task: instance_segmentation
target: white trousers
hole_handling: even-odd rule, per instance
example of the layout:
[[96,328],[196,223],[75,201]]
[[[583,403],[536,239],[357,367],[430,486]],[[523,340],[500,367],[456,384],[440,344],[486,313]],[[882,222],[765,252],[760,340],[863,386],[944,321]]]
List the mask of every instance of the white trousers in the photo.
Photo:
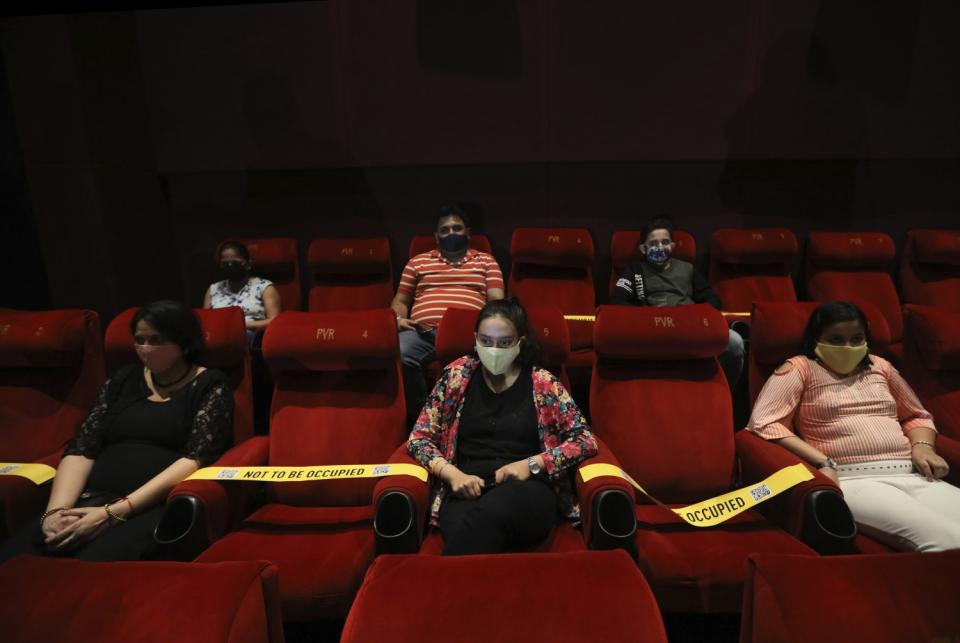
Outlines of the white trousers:
[[858,525],[862,532],[896,549],[915,551],[938,551],[960,548],[960,488],[940,480],[929,481],[921,475],[912,472],[908,461],[901,460],[838,466],[839,485]]

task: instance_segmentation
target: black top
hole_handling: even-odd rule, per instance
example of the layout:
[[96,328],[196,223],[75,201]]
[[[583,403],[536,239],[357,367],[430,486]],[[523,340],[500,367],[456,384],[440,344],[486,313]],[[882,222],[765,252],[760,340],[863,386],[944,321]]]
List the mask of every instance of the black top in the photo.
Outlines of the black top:
[[233,396],[225,375],[219,371],[209,369],[200,374],[189,384],[171,394],[168,400],[161,402],[148,400],[151,394],[141,365],[120,369],[101,387],[96,403],[76,435],[67,446],[63,455],[80,455],[95,460],[86,485],[88,489],[127,495],[161,472],[181,457],[193,458],[202,466],[215,460],[232,442],[233,416]]
[[619,305],[678,305],[686,303],[706,303],[720,310],[722,304],[705,278],[690,263],[671,258],[671,270],[666,272],[659,271],[644,260],[628,265],[621,274],[609,298],[609,303]]
[[457,446],[457,466],[461,471],[490,480],[496,470],[503,465],[522,460],[540,453],[541,449],[538,432],[536,411],[533,399],[533,387],[531,369],[524,369],[510,387],[501,393],[494,393],[486,383],[482,374],[478,371],[468,384],[465,401],[460,417]]

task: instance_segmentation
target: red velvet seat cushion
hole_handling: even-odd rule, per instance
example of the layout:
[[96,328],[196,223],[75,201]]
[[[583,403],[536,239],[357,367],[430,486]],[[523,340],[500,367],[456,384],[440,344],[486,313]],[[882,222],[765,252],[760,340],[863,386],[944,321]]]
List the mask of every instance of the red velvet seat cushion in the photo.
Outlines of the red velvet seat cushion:
[[796,238],[792,231],[784,228],[763,229],[721,229],[714,232],[711,239],[709,280],[726,311],[747,312],[754,301],[796,301],[796,294],[792,277],[792,271],[798,247]]
[[316,239],[309,245],[308,260],[313,278],[313,282],[308,295],[308,309],[313,312],[344,310],[360,310],[387,307],[393,294],[392,266],[389,241],[386,237],[352,239]]
[[960,550],[951,552],[811,558],[794,556],[756,555],[750,561],[748,591],[745,597],[741,641],[745,643],[776,641],[816,641],[820,643],[847,643],[851,641],[868,641],[872,643],[899,643],[907,641],[950,641],[960,639],[960,615],[956,590],[956,579],[960,573]]
[[16,557],[0,567],[0,586],[7,588],[0,604],[0,630],[4,641],[73,641],[77,643],[131,640],[162,643],[172,641],[250,643],[258,641],[283,642],[283,633],[277,593],[277,569],[262,561],[233,562],[206,566],[192,563],[144,562],[89,563],[70,559],[27,557]]
[[808,265],[815,270],[886,270],[896,254],[896,248],[892,238],[887,234],[879,232],[811,232],[808,238],[807,257]]
[[[569,522],[565,521],[558,524],[546,541],[536,548],[536,552],[549,552],[558,553],[574,551],[582,551],[586,549],[581,531],[574,528]],[[439,530],[433,528],[423,540],[420,550],[420,554],[431,555],[441,555],[443,550],[443,538]]]
[[666,642],[663,624],[649,588],[628,555],[621,551],[550,554],[518,554],[445,557],[412,555],[379,557],[371,567],[343,629],[343,643],[392,640],[477,642],[502,641],[597,641]]
[[960,331],[960,312],[942,310],[926,306],[906,305],[905,310],[905,348],[902,369],[902,373],[914,389],[927,410],[932,413],[938,430],[943,434],[960,439]]
[[720,525],[707,528],[691,527],[657,505],[638,505],[636,511],[638,520],[637,547],[641,555],[639,565],[652,588],[662,609],[666,611],[690,611],[692,607],[698,612],[735,612],[739,610],[742,598],[742,587],[746,572],[745,560],[753,552],[767,552],[817,555],[814,551],[753,511],[745,512]]
[[[268,560],[279,568],[279,590],[284,618],[288,620],[314,620],[322,618],[340,618],[346,613],[367,567],[373,559],[373,531],[371,522],[336,523],[331,515],[317,515],[315,524],[310,524],[311,516],[298,507],[298,513],[284,512],[273,525],[251,518],[238,530],[227,535],[202,553],[195,561],[205,563],[255,558]],[[357,518],[352,515],[340,517]]]
[[900,266],[900,285],[903,301],[907,303],[927,305],[960,312],[960,230],[934,230],[920,229],[909,231]]
[[705,303],[685,306],[659,307],[639,307],[603,306],[599,309],[595,326],[594,350],[599,356],[616,360],[636,359],[641,360],[676,360],[709,359],[722,353],[726,348],[728,341],[727,325],[719,311]]

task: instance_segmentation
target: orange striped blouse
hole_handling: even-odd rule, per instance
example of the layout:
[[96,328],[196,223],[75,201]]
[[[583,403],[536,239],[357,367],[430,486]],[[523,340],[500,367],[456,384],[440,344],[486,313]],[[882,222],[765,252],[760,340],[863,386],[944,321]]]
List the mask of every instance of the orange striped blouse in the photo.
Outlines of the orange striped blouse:
[[409,317],[420,325],[436,328],[446,309],[450,307],[479,310],[487,303],[487,291],[492,288],[504,288],[502,273],[494,256],[470,248],[462,260],[452,263],[442,257],[437,249],[412,257],[402,272],[398,292],[413,296],[413,306]]
[[803,356],[792,357],[768,379],[755,404],[747,429],[766,439],[779,439],[797,434],[808,443],[834,459],[839,465],[884,460],[911,459],[911,450],[906,433],[921,427],[935,429],[931,414],[925,410],[916,395],[894,367],[885,359],[871,355],[871,365],[844,377],[838,376],[816,361]]

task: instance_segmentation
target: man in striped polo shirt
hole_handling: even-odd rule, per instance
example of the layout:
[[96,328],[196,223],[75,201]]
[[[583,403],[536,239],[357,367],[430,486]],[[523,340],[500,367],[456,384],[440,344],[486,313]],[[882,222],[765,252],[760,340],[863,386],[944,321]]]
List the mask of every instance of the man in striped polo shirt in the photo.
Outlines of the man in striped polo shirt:
[[411,425],[416,420],[425,401],[428,391],[422,372],[423,365],[436,358],[434,347],[436,329],[446,309],[451,307],[480,310],[488,300],[503,299],[504,285],[502,273],[493,255],[469,248],[469,218],[457,206],[444,206],[437,215],[435,236],[438,248],[415,256],[407,264],[402,273],[397,293],[390,304],[396,314],[403,367],[408,420]]

